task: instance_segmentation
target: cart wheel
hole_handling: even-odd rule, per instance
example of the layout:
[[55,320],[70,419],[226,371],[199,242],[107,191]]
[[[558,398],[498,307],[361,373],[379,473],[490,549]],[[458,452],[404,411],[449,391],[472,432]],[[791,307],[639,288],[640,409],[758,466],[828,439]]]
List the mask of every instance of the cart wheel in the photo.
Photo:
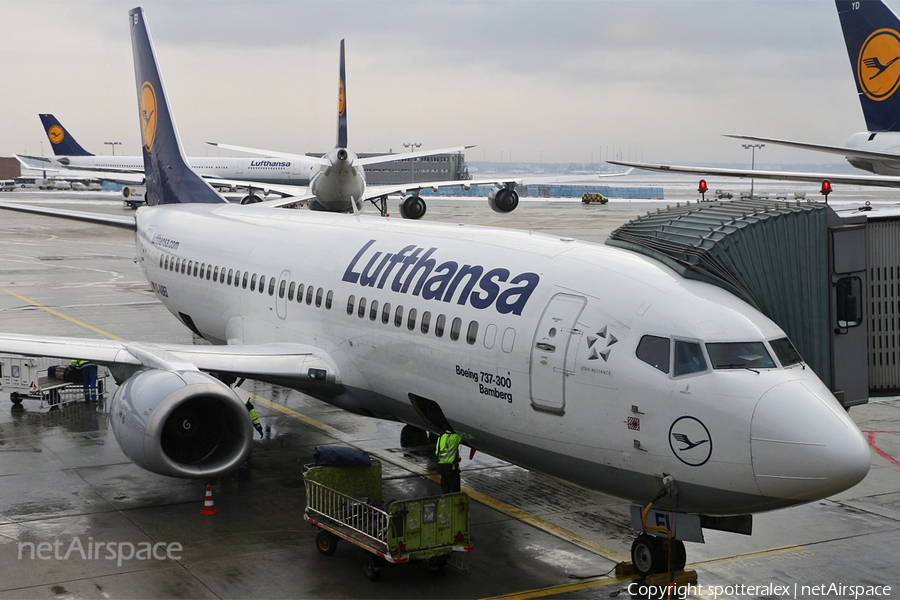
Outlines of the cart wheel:
[[325,530],[319,530],[316,536],[316,546],[319,552],[324,555],[331,555],[335,552],[338,541],[337,537],[331,533]]
[[10,399],[12,403],[17,405],[22,403],[23,398],[16,392],[12,392],[10,395]]
[[427,560],[426,565],[430,571],[435,572],[441,572],[446,565],[448,561],[447,556],[438,556]]
[[363,565],[364,576],[370,581],[374,581],[378,579],[380,575],[380,572],[374,556],[368,553],[365,557]]

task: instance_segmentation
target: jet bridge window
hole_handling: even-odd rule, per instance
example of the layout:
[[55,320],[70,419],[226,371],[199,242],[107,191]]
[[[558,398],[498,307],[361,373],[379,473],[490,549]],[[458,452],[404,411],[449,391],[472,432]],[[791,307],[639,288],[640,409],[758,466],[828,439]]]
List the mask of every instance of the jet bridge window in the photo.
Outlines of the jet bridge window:
[[837,324],[839,328],[845,329],[859,326],[862,322],[863,318],[862,313],[862,285],[860,277],[843,277],[837,281],[835,285],[836,293],[836,300]]
[[714,369],[744,369],[775,368],[775,364],[762,342],[738,342],[734,343],[706,343],[707,350]]
[[670,344],[670,339],[651,335],[644,335],[641,339],[636,350],[636,355],[639,359],[664,373],[669,374]]
[[770,341],[770,345],[776,356],[783,367],[801,363],[802,359],[798,352],[788,338],[786,337]]
[[677,377],[683,375],[705,371],[707,370],[707,365],[701,347],[699,343],[689,342],[676,340],[674,344],[674,376]]

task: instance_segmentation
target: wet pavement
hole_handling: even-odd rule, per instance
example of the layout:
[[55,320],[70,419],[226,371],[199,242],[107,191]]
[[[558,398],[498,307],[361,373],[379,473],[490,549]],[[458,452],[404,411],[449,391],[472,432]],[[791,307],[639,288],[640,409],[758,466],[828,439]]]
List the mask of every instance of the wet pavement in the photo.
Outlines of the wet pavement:
[[[437,493],[429,448],[400,448],[399,425],[352,415],[293,391],[249,382],[243,387],[254,401],[267,436],[255,439],[248,477],[210,481],[218,515],[200,516],[207,482],[180,480],[153,475],[131,464],[120,451],[109,428],[104,402],[48,408],[31,399],[16,408],[2,396],[0,419],[0,598],[492,598],[606,598],[634,581],[605,574],[629,552],[632,539],[628,503],[479,454],[463,461],[463,485],[472,491],[471,517],[476,549],[436,574],[421,565],[394,566],[373,584],[362,576],[363,551],[343,542],[332,557],[321,556],[314,546],[315,529],[301,519],[305,502],[302,472],[317,444],[351,444],[370,452],[384,463],[385,499]],[[856,595],[862,598],[900,598],[900,399],[880,399],[849,413],[871,439],[872,469],[863,483],[835,497],[799,507],[755,516],[752,537],[706,531],[706,545],[687,543],[688,563],[700,576],[693,597],[854,598],[854,589],[827,593],[827,586],[891,586]],[[135,263],[132,233],[123,230],[4,211],[0,215],[0,332],[191,343],[191,334],[155,300]],[[516,227],[603,241],[613,228],[640,213],[666,206],[666,202],[612,202],[607,206],[582,207],[578,202],[526,201],[511,215],[495,215],[480,201],[430,200],[426,219]],[[0,201],[25,201],[72,209],[128,214],[115,194],[3,194]],[[671,191],[672,203],[694,197],[684,184]],[[888,191],[865,198],[892,202]],[[752,590],[740,586],[787,586]]]

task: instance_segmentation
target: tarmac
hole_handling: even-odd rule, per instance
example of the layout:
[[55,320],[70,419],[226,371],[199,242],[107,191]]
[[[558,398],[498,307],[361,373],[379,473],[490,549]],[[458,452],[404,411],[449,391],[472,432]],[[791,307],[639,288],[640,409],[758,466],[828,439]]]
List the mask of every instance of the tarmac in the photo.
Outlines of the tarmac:
[[[462,459],[462,484],[470,495],[474,552],[456,554],[448,567],[436,573],[420,564],[392,566],[376,583],[363,578],[363,550],[342,542],[333,556],[321,556],[314,544],[316,529],[302,519],[305,497],[302,473],[317,444],[343,444],[365,449],[384,463],[385,499],[439,493],[431,447],[400,448],[400,425],[352,415],[289,389],[248,382],[242,388],[253,400],[266,434],[254,440],[249,473],[207,482],[158,477],[135,466],[120,451],[110,429],[104,403],[75,402],[53,409],[29,398],[16,408],[3,392],[0,423],[0,598],[607,598],[615,595],[641,597],[637,577],[614,575],[615,564],[628,558],[634,534],[629,520],[629,503],[478,454]],[[859,485],[827,500],[755,516],[752,537],[706,530],[706,544],[687,543],[688,565],[699,577],[685,595],[696,598],[900,598],[900,398],[880,398],[849,412],[871,442],[873,468]],[[133,234],[126,230],[20,213],[0,212],[0,332],[187,343],[192,335],[156,299],[134,260]],[[583,206],[579,201],[525,200],[509,216],[492,213],[483,200],[429,199],[428,220],[522,228],[602,242],[615,227],[641,213],[697,198],[687,182],[665,183],[667,201],[613,201],[603,206]],[[61,192],[20,192],[0,195],[0,200],[128,215],[116,193]],[[894,204],[893,192],[848,191],[840,201]],[[211,484],[217,515],[200,515],[207,483]]]

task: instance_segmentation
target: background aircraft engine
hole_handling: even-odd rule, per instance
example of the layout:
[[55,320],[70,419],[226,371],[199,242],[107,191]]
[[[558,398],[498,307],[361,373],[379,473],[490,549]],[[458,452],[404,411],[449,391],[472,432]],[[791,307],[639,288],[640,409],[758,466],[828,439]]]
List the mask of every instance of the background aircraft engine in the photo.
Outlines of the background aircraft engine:
[[110,419],[117,442],[127,457],[144,469],[162,475],[186,478],[209,478],[226,474],[238,468],[249,455],[252,438],[252,427],[247,408],[231,389],[211,376],[198,371],[173,371],[149,369],[137,372],[120,386],[114,395],[110,407]]
[[518,206],[519,196],[515,190],[507,187],[494,187],[488,195],[488,201],[489,205],[495,212],[502,213],[507,213],[512,211]]
[[427,206],[420,196],[416,195],[408,195],[403,198],[400,203],[400,210],[402,218],[416,220],[422,218],[426,212]]

